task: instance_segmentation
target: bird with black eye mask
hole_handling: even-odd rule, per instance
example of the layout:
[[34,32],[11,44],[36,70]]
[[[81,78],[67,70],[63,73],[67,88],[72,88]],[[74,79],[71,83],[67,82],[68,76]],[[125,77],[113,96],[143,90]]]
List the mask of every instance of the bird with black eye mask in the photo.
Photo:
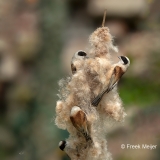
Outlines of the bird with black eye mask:
[[87,53],[84,51],[81,50],[77,52],[73,55],[71,62],[71,68],[72,74],[75,74],[77,71],[78,70],[83,66],[84,62],[84,60],[88,58]]
[[103,98],[104,94],[106,94],[110,92],[117,84],[122,76],[127,70],[127,68],[128,68],[130,64],[130,60],[127,57],[123,56],[121,56],[117,57],[121,60],[117,63],[113,65],[113,72],[112,70],[108,86],[100,93],[93,99],[92,104],[93,106],[97,107],[102,98]]

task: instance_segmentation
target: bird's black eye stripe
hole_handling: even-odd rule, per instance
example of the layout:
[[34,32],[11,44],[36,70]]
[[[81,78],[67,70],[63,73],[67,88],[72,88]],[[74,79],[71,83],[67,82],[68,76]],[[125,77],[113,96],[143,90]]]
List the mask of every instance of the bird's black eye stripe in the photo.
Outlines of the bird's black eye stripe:
[[128,61],[126,57],[122,56],[121,57],[121,58],[125,65],[128,64]]
[[66,145],[66,141],[60,141],[63,143],[58,147],[63,151]]
[[80,56],[86,56],[87,54],[83,51],[79,51],[78,54]]

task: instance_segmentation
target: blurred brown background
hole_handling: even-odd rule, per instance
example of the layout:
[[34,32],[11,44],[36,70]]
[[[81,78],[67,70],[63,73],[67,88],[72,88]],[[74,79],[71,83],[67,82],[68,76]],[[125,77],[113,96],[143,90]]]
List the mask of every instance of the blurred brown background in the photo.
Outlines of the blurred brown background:
[[[54,123],[55,113],[55,108],[58,90],[58,80],[70,74],[70,61],[73,54],[78,50],[87,50],[88,44],[88,37],[95,29],[101,26],[102,19],[104,10],[107,9],[107,16],[105,25],[109,27],[112,35],[115,36],[115,43],[120,49],[119,55],[127,55],[131,61],[131,65],[127,72],[123,77],[119,85],[119,91],[128,115],[124,123],[117,126],[113,126],[107,135],[109,150],[113,155],[114,160],[160,160],[160,71],[160,11],[160,0],[120,0],[70,0],[66,1],[58,0],[0,0],[0,159],[5,160],[68,160],[67,156],[58,147],[59,141],[68,137],[68,133],[57,128]],[[121,144],[150,144],[157,145],[156,150],[138,149],[140,150],[126,149],[121,149]]]

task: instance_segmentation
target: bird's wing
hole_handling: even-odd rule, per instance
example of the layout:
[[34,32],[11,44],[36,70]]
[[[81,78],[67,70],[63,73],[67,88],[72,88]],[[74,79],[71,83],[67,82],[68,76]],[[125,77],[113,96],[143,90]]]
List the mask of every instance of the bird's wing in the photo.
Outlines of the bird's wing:
[[107,93],[113,89],[117,84],[120,79],[124,73],[123,69],[119,66],[116,66],[113,71],[113,74],[112,74],[110,82],[108,86],[108,92]]
[[74,127],[85,137],[86,141],[91,140],[91,138],[89,134],[88,127],[88,122],[87,118],[86,113],[81,110],[77,111],[74,115],[70,115],[70,119]]
[[113,72],[112,72],[110,80],[108,86],[99,94],[93,99],[92,104],[93,106],[97,107],[102,98],[104,94],[110,92],[117,84],[119,80],[123,74],[124,73],[121,67],[117,66],[113,69]]

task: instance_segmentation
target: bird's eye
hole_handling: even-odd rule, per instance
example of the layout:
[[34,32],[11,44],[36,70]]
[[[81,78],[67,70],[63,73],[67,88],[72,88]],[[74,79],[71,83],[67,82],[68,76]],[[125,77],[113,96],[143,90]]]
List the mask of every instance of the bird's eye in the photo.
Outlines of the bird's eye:
[[121,57],[121,58],[124,63],[124,65],[128,64],[128,61],[126,57],[122,56]]
[[83,51],[79,51],[78,54],[80,56],[86,56],[87,54]]

